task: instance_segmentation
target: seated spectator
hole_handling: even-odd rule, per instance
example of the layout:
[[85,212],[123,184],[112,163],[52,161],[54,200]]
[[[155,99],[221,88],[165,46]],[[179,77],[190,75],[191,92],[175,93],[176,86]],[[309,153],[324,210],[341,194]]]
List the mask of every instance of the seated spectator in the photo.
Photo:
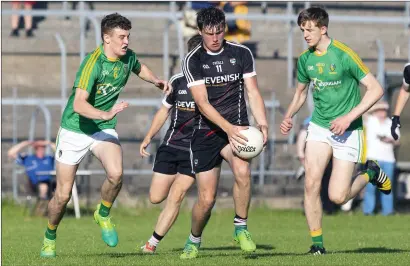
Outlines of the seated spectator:
[[[250,21],[242,19],[238,19],[236,20],[227,20],[227,23],[225,39],[229,41],[237,42],[238,43],[242,43],[250,39],[251,33],[251,25]],[[237,1],[233,2],[221,2],[221,9],[227,14],[231,13],[238,14],[248,14],[248,8],[246,5],[247,1]]]
[[[45,149],[48,144],[53,150],[55,153],[56,145],[49,141],[42,140],[36,141],[30,141],[26,140],[15,145],[8,150],[8,157],[15,160],[17,164],[24,166],[31,188],[32,192],[36,193],[38,197],[38,202],[36,210],[36,214],[40,214],[44,215],[52,190],[52,175],[37,175],[36,172],[41,171],[50,171],[54,170],[54,155],[50,156],[45,154]],[[31,145],[35,149],[35,154],[29,155],[21,151]]]
[[[24,27],[26,31],[26,37],[29,38],[34,37],[33,30],[33,16],[31,15],[25,15],[24,18]],[[10,34],[11,37],[19,37],[19,15],[12,15],[11,18],[11,24],[12,30]],[[33,5],[37,2],[33,1],[13,1],[12,4],[12,10],[16,10],[20,9],[22,3],[23,5],[24,3],[24,9],[28,11],[32,9]]]
[[[396,158],[395,160],[394,150],[395,146],[399,145],[399,140],[395,141],[391,135],[390,128],[392,123],[391,119],[387,116],[389,107],[388,102],[380,101],[373,106],[368,112],[367,118],[365,121],[365,129],[367,145],[367,159],[377,160],[382,169],[390,179],[393,185]],[[366,215],[370,215],[374,214],[376,203],[376,187],[369,183],[365,188],[363,206],[363,213]],[[381,201],[382,215],[390,215],[394,213],[393,198],[393,192],[387,195],[381,193]]]
[[192,1],[191,4],[190,8],[185,8],[184,12],[183,13],[183,18],[181,21],[182,28],[183,30],[183,34],[185,38],[190,38],[198,33],[197,22],[196,23],[197,12],[201,9],[206,8],[212,6],[217,6],[219,5],[219,1]]

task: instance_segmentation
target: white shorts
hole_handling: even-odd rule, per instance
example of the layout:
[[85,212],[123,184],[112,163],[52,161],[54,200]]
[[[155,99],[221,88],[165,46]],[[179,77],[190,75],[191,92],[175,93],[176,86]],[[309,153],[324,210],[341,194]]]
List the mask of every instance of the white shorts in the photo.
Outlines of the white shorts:
[[57,137],[57,145],[55,155],[55,159],[60,162],[65,164],[72,165],[76,165],[80,163],[87,153],[100,143],[104,141],[108,141],[115,142],[119,143],[118,136],[117,132],[113,129],[105,129],[101,131],[97,132],[92,135],[88,135],[70,131],[60,127]]
[[308,133],[306,141],[313,141],[324,142],[328,144],[332,147],[333,153],[333,157],[337,158],[337,159],[349,161],[357,163],[365,163],[365,150],[366,150],[364,133],[362,129],[359,129],[351,131],[347,131],[342,135],[339,136],[332,133],[329,129],[321,127],[316,124],[310,122],[308,128]]

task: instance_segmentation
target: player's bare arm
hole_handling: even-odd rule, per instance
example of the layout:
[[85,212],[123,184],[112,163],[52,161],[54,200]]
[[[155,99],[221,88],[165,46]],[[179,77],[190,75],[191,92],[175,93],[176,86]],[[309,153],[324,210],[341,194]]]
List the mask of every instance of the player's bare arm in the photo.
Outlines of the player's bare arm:
[[409,98],[410,92],[410,87],[405,84],[402,84],[401,89],[400,89],[396,104],[393,115],[394,114],[396,116],[400,116]]
[[281,132],[283,135],[287,135],[293,126],[292,117],[298,112],[305,102],[307,98],[308,91],[307,88],[307,84],[298,82],[296,87],[296,91],[282,122],[280,126]]
[[171,108],[167,108],[164,104],[156,113],[152,122],[151,126],[148,131],[143,141],[140,146],[140,152],[141,156],[146,157],[151,155],[145,150],[148,145],[150,144],[151,140],[158,132],[162,127],[166,121],[169,115],[169,110],[170,112]]
[[400,120],[400,116],[409,98],[410,92],[409,88],[410,80],[410,63],[406,63],[403,73],[403,81],[397,100],[395,108],[392,119],[391,132],[391,134],[394,139],[394,140],[398,140],[399,136],[398,132],[397,131],[401,126]]
[[257,80],[256,76],[252,76],[244,79],[244,81],[246,88],[249,101],[250,108],[253,115],[259,127],[263,134],[264,140],[264,144],[266,144],[268,137],[268,124],[266,115],[266,111],[264,101],[262,97],[258,88]]
[[241,134],[240,135],[240,130],[246,129],[247,127],[233,125],[220,115],[220,113],[209,103],[207,90],[204,84],[199,84],[201,85],[196,85],[191,87],[191,92],[195,102],[199,109],[202,114],[211,121],[218,126],[225,132],[226,132],[228,136],[230,141],[233,140],[246,146],[247,138]]
[[343,116],[339,117],[332,121],[330,129],[333,133],[337,135],[341,135],[345,132],[352,122],[358,118],[362,115],[372,106],[379,100],[380,100],[384,93],[383,89],[379,83],[374,76],[369,72],[360,82],[365,86],[366,92],[360,103],[347,114]]
[[108,112],[100,110],[95,108],[87,101],[89,94],[87,91],[77,87],[76,91],[73,105],[74,111],[82,116],[92,119],[110,120],[118,113],[122,111],[128,107],[128,103],[124,102],[118,103],[114,105],[112,109]]
[[172,90],[172,88],[168,82],[160,79],[145,65],[143,64],[141,64],[141,68],[139,73],[137,75],[142,79],[153,84],[160,89],[163,90],[164,93],[169,94]]

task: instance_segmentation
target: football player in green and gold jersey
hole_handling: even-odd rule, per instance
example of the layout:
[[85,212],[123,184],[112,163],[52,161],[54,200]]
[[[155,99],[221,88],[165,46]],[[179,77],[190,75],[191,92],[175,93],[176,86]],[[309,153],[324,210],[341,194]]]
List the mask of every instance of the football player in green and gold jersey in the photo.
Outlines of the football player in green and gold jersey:
[[[298,25],[302,31],[309,48],[299,56],[297,67],[297,82],[296,92],[282,122],[280,127],[282,134],[288,134],[293,125],[292,118],[299,110],[306,100],[308,84],[312,83],[314,109],[308,131],[305,156],[305,167],[306,171],[304,203],[306,216],[313,244],[309,252],[316,255],[324,254],[322,230],[322,206],[320,200],[320,193],[321,181],[326,167],[331,157],[333,164],[332,173],[329,185],[329,199],[338,204],[342,204],[354,197],[370,182],[378,187],[380,191],[387,194],[391,193],[391,182],[375,161],[366,161],[366,170],[351,183],[356,163],[365,163],[365,146],[362,121],[361,116],[383,96],[383,90],[381,86],[357,54],[345,44],[328,36],[329,15],[322,7],[311,7],[301,12],[298,17]],[[365,95],[361,99],[359,84],[362,83],[366,89]]]
[[122,151],[115,128],[117,123],[116,114],[128,107],[127,102],[115,103],[126,84],[131,73],[135,73],[142,79],[153,84],[160,89],[167,93],[172,89],[167,82],[161,80],[145,65],[140,62],[134,52],[128,48],[131,27],[131,23],[127,18],[115,13],[105,16],[101,23],[102,39],[103,43],[87,56],[83,61],[77,73],[71,95],[65,108],[57,138],[56,159],[56,175],[57,185],[54,196],[48,206],[48,223],[40,255],[44,257],[55,257],[56,235],[57,227],[62,218],[71,195],[71,191],[78,166],[86,154],[90,151],[100,160],[108,176],[101,187],[101,201],[94,214],[94,219],[101,229],[103,241],[110,247],[115,247],[118,242],[118,237],[114,226],[109,215],[111,207],[121,188],[122,182]]

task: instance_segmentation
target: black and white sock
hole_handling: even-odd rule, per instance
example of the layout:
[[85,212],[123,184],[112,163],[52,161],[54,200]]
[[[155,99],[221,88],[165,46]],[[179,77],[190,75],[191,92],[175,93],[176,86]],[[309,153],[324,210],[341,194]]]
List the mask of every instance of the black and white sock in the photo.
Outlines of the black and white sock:
[[155,246],[156,247],[162,239],[165,236],[161,236],[159,235],[154,231],[152,236],[151,237],[148,241],[151,246]]

